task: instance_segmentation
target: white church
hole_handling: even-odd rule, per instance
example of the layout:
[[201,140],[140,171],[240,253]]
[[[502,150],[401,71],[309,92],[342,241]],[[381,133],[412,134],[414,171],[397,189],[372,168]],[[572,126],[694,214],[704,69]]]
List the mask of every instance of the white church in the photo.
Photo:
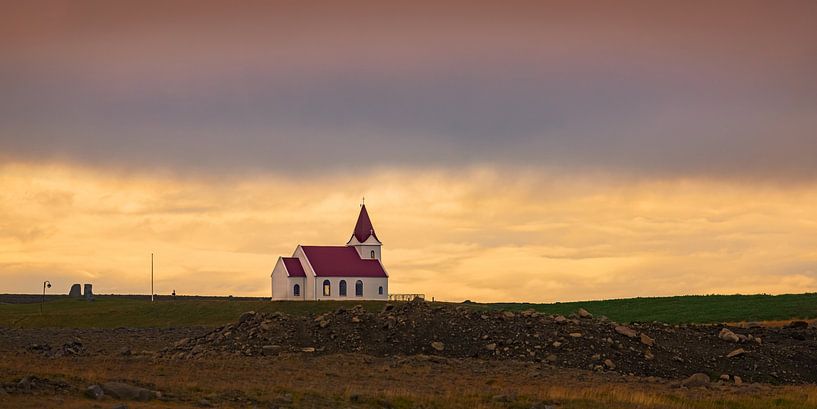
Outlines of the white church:
[[272,300],[344,300],[348,299],[371,300],[388,300],[388,275],[382,264],[381,253],[382,244],[376,234],[364,204],[362,204],[357,222],[350,240],[343,246],[316,246],[298,245],[291,257],[279,257],[271,274],[271,288]]

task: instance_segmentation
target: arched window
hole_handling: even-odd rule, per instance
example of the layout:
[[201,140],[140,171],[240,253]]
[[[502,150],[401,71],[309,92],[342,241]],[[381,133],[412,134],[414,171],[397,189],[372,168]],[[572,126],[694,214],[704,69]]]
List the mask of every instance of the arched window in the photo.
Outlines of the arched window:
[[362,297],[363,295],[363,283],[361,280],[357,280],[355,284],[355,296]]
[[341,280],[339,283],[339,295],[342,296],[346,296],[347,294],[347,285],[345,280]]
[[299,284],[295,284],[293,288],[293,296],[300,296],[300,288]]
[[371,254],[371,257],[369,258],[374,259],[376,258],[375,252],[373,249],[370,254]]
[[323,285],[323,296],[331,296],[331,285],[329,280],[324,280]]
[[379,286],[378,290],[378,294],[383,296],[384,290],[382,286]]

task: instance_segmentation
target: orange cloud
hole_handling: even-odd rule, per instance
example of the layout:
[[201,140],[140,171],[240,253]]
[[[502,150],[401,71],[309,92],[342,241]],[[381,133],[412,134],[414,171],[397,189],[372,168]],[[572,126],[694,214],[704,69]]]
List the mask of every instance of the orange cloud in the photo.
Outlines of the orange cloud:
[[546,301],[697,293],[813,292],[817,287],[817,219],[812,207],[817,200],[817,185],[770,186],[737,184],[700,179],[627,181],[590,175],[567,176],[559,173],[485,167],[459,171],[395,169],[372,170],[371,174],[297,178],[263,175],[223,178],[187,178],[156,174],[124,175],[66,165],[9,164],[0,172],[0,273],[4,292],[35,292],[46,278],[66,292],[72,282],[92,282],[99,293],[148,293],[150,252],[157,254],[157,291],[163,293],[267,296],[269,273],[278,255],[290,254],[297,244],[343,244],[352,230],[360,195],[365,193],[378,234],[384,242],[384,261],[390,273],[392,292],[423,292],[438,299],[488,301]]

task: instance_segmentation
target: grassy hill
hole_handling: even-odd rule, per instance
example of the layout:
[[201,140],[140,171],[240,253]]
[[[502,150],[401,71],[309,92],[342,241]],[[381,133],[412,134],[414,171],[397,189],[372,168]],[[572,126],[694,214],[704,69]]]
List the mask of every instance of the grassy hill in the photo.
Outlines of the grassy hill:
[[[40,304],[0,304],[0,326],[29,328],[40,327],[163,327],[186,326],[218,326],[235,320],[244,311],[272,312],[279,311],[290,314],[318,313],[361,304],[370,311],[379,311],[385,302],[370,301],[274,302],[256,300],[194,299],[163,300],[152,303],[144,298],[109,296],[100,296],[93,302],[63,298],[44,303],[44,312],[40,314]],[[531,308],[549,314],[570,314],[582,306],[596,315],[604,315],[618,322],[659,321],[670,323],[697,323],[784,320],[794,318],[817,318],[817,293],[772,296],[768,295],[726,295],[644,298],[544,304],[510,303],[482,304],[473,303],[463,304],[473,308],[520,310]]]

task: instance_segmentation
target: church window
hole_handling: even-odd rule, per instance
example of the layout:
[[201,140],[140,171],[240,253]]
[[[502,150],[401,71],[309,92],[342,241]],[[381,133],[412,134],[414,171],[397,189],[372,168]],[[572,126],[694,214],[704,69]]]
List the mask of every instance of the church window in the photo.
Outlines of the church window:
[[363,283],[361,280],[357,280],[355,284],[355,296],[362,297],[363,295]]
[[329,280],[324,280],[323,285],[323,296],[331,296],[331,285]]
[[371,257],[369,258],[373,259],[376,258],[375,253],[375,252],[373,249],[370,254],[371,254]]
[[383,295],[384,291],[382,286],[379,286],[378,290],[378,294],[381,295]]
[[339,295],[342,296],[346,296],[347,294],[347,284],[345,280],[341,280],[339,283]]
[[299,284],[295,284],[293,288],[293,296],[300,296],[300,288]]

